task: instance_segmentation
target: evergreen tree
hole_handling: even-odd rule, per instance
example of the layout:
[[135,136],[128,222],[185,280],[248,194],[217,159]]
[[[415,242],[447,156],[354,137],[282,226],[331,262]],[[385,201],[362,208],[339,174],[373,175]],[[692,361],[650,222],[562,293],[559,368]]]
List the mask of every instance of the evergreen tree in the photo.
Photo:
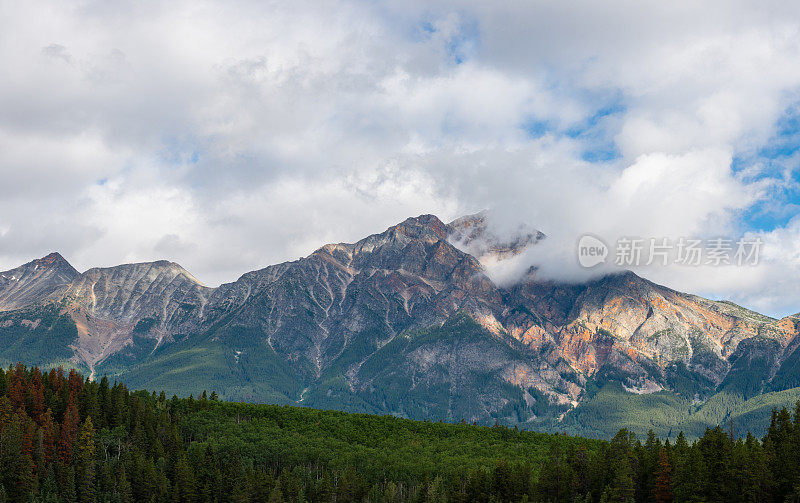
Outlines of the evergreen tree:
[[658,467],[654,475],[655,480],[655,484],[653,492],[653,496],[656,503],[672,503],[673,499],[673,495],[671,485],[671,468],[666,449],[662,448],[659,454],[659,458]]
[[607,458],[607,467],[610,481],[602,495],[609,501],[628,503],[634,501],[635,494],[634,471],[632,465],[633,446],[635,441],[635,435],[623,428],[611,441]]
[[66,503],[74,503],[77,499],[75,483],[75,471],[74,466],[69,466],[61,464],[58,469],[59,487],[59,492],[62,500]]
[[41,494],[43,501],[58,501],[59,492],[54,469],[52,465],[49,465],[46,475],[40,489]]
[[567,462],[566,455],[560,443],[555,442],[551,446],[547,460],[542,466],[540,478],[539,493],[542,499],[555,502],[567,500],[571,490],[573,479],[572,467]]
[[281,490],[279,484],[276,484],[271,493],[268,502],[271,503],[280,503],[284,502]]
[[196,483],[193,471],[186,458],[185,455],[180,455],[174,469],[175,470],[172,502],[188,503],[196,501]]
[[778,411],[773,409],[770,425],[764,440],[764,447],[768,466],[772,477],[774,496],[779,501],[783,501],[793,492],[797,477],[798,469],[797,463],[798,447],[793,441],[794,437],[794,426],[790,414],[785,407]]
[[18,470],[16,486],[14,490],[14,499],[17,501],[24,501],[37,492],[37,479],[34,472],[34,463],[29,453],[22,456],[18,466]]
[[80,422],[78,411],[74,400],[69,399],[60,431],[60,437],[58,447],[59,460],[63,464],[67,464],[71,463],[73,446],[79,428]]
[[3,396],[7,394],[7,385],[6,374],[4,370],[0,367],[0,396]]
[[128,477],[124,468],[121,465],[116,475],[116,495],[118,496],[120,503],[127,503],[132,501],[132,489]]
[[79,499],[82,503],[88,503],[96,500],[95,483],[95,468],[94,464],[95,454],[95,444],[94,440],[95,432],[91,417],[87,417],[83,424],[82,424],[78,433],[75,445],[76,449],[77,467],[76,474],[79,485],[78,495]]

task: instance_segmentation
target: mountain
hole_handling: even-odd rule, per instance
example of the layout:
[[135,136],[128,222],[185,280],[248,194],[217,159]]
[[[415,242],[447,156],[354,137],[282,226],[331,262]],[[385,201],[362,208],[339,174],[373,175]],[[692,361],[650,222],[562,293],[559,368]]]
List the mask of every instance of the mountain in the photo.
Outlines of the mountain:
[[61,286],[70,282],[80,274],[58,253],[52,253],[42,258],[32,261],[9,271],[0,272],[0,305],[5,310],[17,309],[28,305],[47,297]]
[[413,218],[354,243],[327,244],[304,258],[244,274],[237,281],[208,289],[178,264],[164,261],[94,269],[79,274],[56,253],[0,275],[16,278],[18,285],[0,282],[0,364],[20,361],[43,366],[73,365],[95,376],[106,374],[134,386],[185,394],[212,388],[227,399],[296,404],[435,420],[494,422],[603,436],[623,425],[641,432],[653,427],[662,435],[676,434],[679,427],[695,434],[710,424],[748,422],[761,429],[772,405],[800,398],[800,316],[776,320],[735,305],[678,292],[627,272],[580,284],[563,284],[538,279],[535,268],[513,285],[499,287],[485,274],[486,266],[517,255],[546,237],[535,229],[520,227],[502,236],[492,232],[485,213],[462,217],[447,225],[431,214]]
[[119,356],[131,352],[138,356],[148,351],[152,352],[166,340],[171,340],[179,328],[194,316],[201,316],[208,297],[214,290],[204,286],[178,264],[165,261],[147,263],[127,264],[114,267],[90,269],[56,291],[53,296],[59,299],[64,309],[76,325],[78,336],[73,345],[77,359],[87,365],[93,377],[96,365],[112,355]]
[[449,234],[448,240],[463,251],[474,256],[482,263],[501,261],[519,254],[545,237],[542,232],[524,225],[506,232],[504,236],[499,235],[490,226],[488,213],[484,211],[456,219],[448,225]]

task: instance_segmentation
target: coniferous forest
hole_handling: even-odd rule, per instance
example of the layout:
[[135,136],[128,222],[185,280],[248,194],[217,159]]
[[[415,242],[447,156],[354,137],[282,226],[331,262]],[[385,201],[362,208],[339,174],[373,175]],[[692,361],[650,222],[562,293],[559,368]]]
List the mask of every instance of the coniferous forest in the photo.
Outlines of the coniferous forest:
[[123,384],[89,380],[74,371],[52,370],[46,373],[19,365],[0,372],[0,501],[87,502],[170,501],[181,502],[245,501],[376,502],[424,501],[543,502],[779,502],[800,500],[800,409],[774,411],[770,427],[763,440],[714,427],[691,443],[681,434],[673,441],[662,441],[651,434],[641,439],[623,429],[609,441],[471,425],[412,421],[398,418],[291,407],[220,402],[214,393],[182,399],[143,391],[130,392]]

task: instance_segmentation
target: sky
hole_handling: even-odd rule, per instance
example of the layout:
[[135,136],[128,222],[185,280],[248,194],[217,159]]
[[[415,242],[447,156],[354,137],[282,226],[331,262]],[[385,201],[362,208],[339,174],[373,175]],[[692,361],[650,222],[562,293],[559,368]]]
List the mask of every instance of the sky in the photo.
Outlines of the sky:
[[549,238],[510,263],[487,271],[500,283],[514,282],[531,265],[556,280],[579,281],[610,270],[604,265],[588,270],[577,265],[576,240],[587,232],[612,245],[625,236],[644,239],[758,239],[763,243],[757,265],[740,266],[639,264],[636,273],[673,288],[738,303],[775,317],[800,312],[800,3],[774,1],[468,1],[151,1],[0,2],[0,271],[59,250],[77,269],[164,258],[178,262],[209,286],[232,281],[246,271],[307,255],[326,242],[352,242],[415,215],[433,213],[445,221],[488,208],[496,234],[511,233],[522,224],[543,231]]

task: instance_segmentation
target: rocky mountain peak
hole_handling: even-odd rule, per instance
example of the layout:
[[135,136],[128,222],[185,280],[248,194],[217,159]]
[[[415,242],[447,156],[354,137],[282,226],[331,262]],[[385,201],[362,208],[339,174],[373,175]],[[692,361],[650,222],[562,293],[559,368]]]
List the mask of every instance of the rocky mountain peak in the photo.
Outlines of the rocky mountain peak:
[[32,262],[34,264],[43,267],[49,267],[65,271],[70,273],[76,277],[79,273],[59,252],[53,252],[45,256]]
[[394,226],[388,230],[407,236],[414,239],[435,240],[443,240],[447,238],[448,232],[447,226],[435,215],[427,214],[416,217],[412,217],[407,219],[401,223]]
[[545,237],[545,234],[526,224],[521,224],[511,229],[500,229],[495,225],[491,225],[491,214],[485,210],[477,213],[461,217],[447,224],[448,236],[449,241],[461,250],[476,257],[483,263],[503,260],[519,254]]
[[177,263],[161,260],[162,261],[125,264],[112,267],[90,269],[73,280],[60,294],[86,309],[91,315],[107,319],[128,320],[143,316],[159,315],[163,322],[168,320],[170,310],[166,307],[181,304],[204,305],[206,297],[214,290],[204,286],[192,275]]
[[159,261],[123,264],[111,267],[93,268],[86,271],[82,276],[94,280],[101,278],[113,278],[114,281],[121,281],[125,282],[145,280],[154,281],[158,279],[160,281],[177,279],[205,288],[203,284],[189,272],[177,263],[165,260],[157,260]]
[[354,243],[336,243],[324,245],[314,252],[312,256],[328,256],[344,264],[352,265],[354,261],[362,263],[371,256],[385,256],[389,254],[395,255],[405,250],[409,245],[426,247],[441,242],[446,242],[449,231],[447,225],[434,215],[427,214],[409,218],[402,222],[388,228],[384,232],[371,235]]
[[80,274],[57,252],[53,252],[42,258],[34,260],[14,269],[0,273],[0,311],[18,309],[40,300],[50,295],[60,287],[71,281]]
[[434,215],[422,215],[417,217],[409,218],[402,222],[389,228],[381,233],[369,236],[355,243],[355,251],[360,253],[369,252],[376,248],[388,246],[393,247],[404,246],[413,241],[419,241],[425,244],[430,244],[447,240],[448,230],[446,225]]

